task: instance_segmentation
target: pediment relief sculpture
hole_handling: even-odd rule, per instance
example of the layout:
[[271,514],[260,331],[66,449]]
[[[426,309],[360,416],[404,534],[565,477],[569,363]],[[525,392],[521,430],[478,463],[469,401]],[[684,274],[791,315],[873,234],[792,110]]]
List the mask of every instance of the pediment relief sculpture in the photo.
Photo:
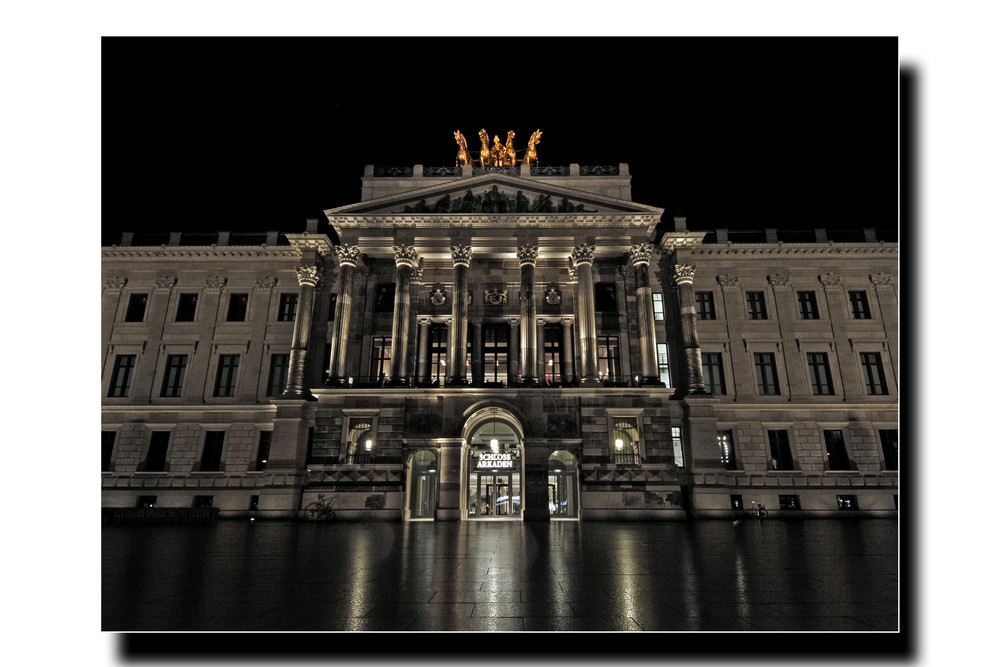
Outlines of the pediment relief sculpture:
[[463,196],[453,198],[449,193],[430,204],[424,198],[412,205],[404,205],[402,213],[454,214],[459,213],[575,213],[581,212],[596,213],[596,209],[588,210],[581,204],[577,204],[564,197],[556,204],[549,195],[541,193],[533,201],[519,189],[515,195],[500,191],[498,186],[494,185],[490,189],[474,195],[471,189],[467,190]]

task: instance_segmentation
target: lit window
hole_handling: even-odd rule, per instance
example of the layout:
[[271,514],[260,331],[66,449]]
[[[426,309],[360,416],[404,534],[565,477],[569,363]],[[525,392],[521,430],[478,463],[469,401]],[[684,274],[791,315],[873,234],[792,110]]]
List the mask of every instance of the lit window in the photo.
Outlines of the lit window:
[[770,458],[770,468],[774,470],[794,470],[794,463],[792,457],[788,434],[787,430],[767,430]]
[[677,468],[683,468],[684,464],[683,445],[680,427],[671,427],[671,437],[674,459],[674,463]]
[[778,496],[779,504],[779,508],[785,510],[800,510],[801,508],[798,495],[788,495],[782,494]]
[[667,343],[657,343],[657,361],[660,381],[663,382],[666,387],[672,387],[669,366],[669,356]]
[[620,375],[619,342],[617,336],[597,336],[598,366],[598,374],[601,379],[609,381],[616,381]]
[[658,321],[661,321],[665,319],[664,303],[664,294],[659,292],[654,292],[652,296],[654,319]]
[[839,510],[851,511],[859,509],[856,495],[837,495],[837,506]]
[[617,464],[636,464],[640,462],[639,441],[639,435],[637,422],[636,418],[616,417],[613,419],[612,440],[611,444],[613,461]]
[[370,463],[375,450],[375,436],[372,417],[352,417],[349,423],[348,440],[349,446],[347,463]]
[[732,430],[719,430],[717,433],[717,440],[720,452],[720,459],[726,469],[734,470],[738,468],[735,452]]

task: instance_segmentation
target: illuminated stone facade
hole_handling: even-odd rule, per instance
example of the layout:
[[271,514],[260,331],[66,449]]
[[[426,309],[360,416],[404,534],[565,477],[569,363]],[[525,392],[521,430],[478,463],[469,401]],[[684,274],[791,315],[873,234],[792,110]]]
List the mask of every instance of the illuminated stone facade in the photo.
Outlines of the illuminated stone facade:
[[897,246],[864,229],[842,238],[824,232],[744,234],[688,230],[682,217],[661,223],[663,210],[631,201],[629,166],[548,168],[526,165],[489,169],[466,164],[453,168],[363,172],[361,202],[325,211],[334,234],[320,234],[315,220],[302,233],[187,235],[143,239],[136,234],[102,250],[102,503],[109,511],[210,508],[221,517],[363,520],[557,520],[730,518],[763,503],[772,516],[895,516],[898,479]]

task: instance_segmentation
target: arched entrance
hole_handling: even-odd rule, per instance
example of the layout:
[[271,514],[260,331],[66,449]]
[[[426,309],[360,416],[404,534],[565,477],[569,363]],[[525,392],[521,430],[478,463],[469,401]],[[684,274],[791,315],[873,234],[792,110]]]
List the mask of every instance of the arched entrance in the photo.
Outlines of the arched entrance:
[[412,520],[433,520],[437,506],[438,468],[437,458],[433,451],[421,450],[414,453],[410,458],[408,487],[408,518]]
[[521,520],[523,513],[523,431],[519,422],[513,414],[501,408],[485,408],[475,413],[467,420],[464,432],[465,445],[463,460],[463,516],[470,520]]
[[577,479],[577,462],[575,457],[570,451],[558,450],[552,453],[548,460],[548,493],[549,513],[551,519],[579,519],[579,513]]

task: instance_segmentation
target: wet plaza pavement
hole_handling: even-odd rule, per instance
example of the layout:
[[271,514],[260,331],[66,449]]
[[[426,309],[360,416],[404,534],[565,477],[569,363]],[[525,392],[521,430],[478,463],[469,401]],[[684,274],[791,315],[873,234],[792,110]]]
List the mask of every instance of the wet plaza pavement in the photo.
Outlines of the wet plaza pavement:
[[591,631],[781,631],[895,632],[899,625],[899,554],[896,521],[874,520],[728,521],[633,523],[576,522],[318,523],[223,521],[207,525],[103,526],[102,531],[102,629],[106,631]]

